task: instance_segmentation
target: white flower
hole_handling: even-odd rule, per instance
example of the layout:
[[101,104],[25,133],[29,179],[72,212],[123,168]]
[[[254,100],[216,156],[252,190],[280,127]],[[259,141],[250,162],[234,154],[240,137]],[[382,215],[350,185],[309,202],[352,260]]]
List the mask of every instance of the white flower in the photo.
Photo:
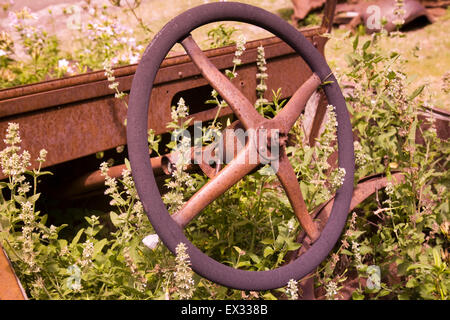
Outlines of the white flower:
[[132,64],[136,64],[138,63],[140,58],[139,54],[133,54],[131,55],[130,55],[129,59],[129,63]]
[[298,292],[297,281],[293,280],[295,279],[290,279],[287,286],[286,290],[286,294],[287,294],[290,300],[298,300]]
[[326,286],[326,299],[329,300],[337,300],[336,294],[337,295],[339,290],[336,283],[334,281],[330,281]]
[[155,250],[158,244],[159,240],[159,238],[157,234],[151,234],[147,236],[146,236],[142,241],[146,247],[147,247],[152,250]]
[[58,68],[61,69],[67,69],[69,65],[69,61],[68,61],[65,59],[60,59],[58,62]]
[[176,248],[176,256],[175,261],[176,263],[174,275],[174,283],[178,293],[180,299],[191,299],[193,294],[195,290],[193,276],[193,272],[190,266],[190,258],[187,252],[187,246],[183,243],[179,243]]
[[114,90],[118,88],[119,83],[118,82],[114,82],[108,85],[109,89]]
[[105,177],[109,176],[108,175],[108,173],[109,167],[107,162],[102,162],[100,166],[101,175]]
[[46,157],[48,153],[47,150],[43,149],[41,149],[40,151],[39,158],[38,156],[37,161],[41,162],[45,162],[46,161]]
[[7,54],[6,51],[5,51],[1,49],[0,50],[0,57],[6,55]]
[[339,168],[333,171],[331,175],[330,183],[333,188],[338,188],[344,183],[345,179],[346,172],[345,168],[340,168],[339,166]]

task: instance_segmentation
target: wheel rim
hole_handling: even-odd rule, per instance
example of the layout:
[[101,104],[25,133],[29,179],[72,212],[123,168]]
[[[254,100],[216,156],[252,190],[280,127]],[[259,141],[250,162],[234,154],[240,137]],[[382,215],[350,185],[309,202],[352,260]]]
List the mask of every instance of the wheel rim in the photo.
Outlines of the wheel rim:
[[[130,161],[133,176],[139,196],[149,219],[164,244],[174,253],[177,245],[182,242],[187,246],[193,269],[200,275],[219,284],[241,290],[267,290],[285,286],[290,279],[299,280],[312,271],[325,259],[337,241],[345,225],[353,190],[354,163],[353,140],[350,121],[345,102],[337,82],[325,60],[309,41],[296,29],[280,18],[262,9],[244,4],[227,2],[207,4],[188,10],[172,20],[157,34],[144,53],[134,77],[130,94],[127,124],[127,136]],[[173,220],[163,202],[155,180],[149,159],[147,139],[147,123],[149,102],[154,80],[160,65],[174,44],[186,38],[191,31],[205,24],[218,21],[236,21],[249,23],[270,31],[291,46],[306,62],[322,81],[333,81],[323,87],[328,100],[335,108],[337,121],[338,161],[340,167],[347,171],[344,182],[337,192],[330,217],[320,236],[308,251],[289,264],[273,270],[263,271],[249,271],[236,269],[222,264],[206,255],[192,244],[185,236],[181,227]]]

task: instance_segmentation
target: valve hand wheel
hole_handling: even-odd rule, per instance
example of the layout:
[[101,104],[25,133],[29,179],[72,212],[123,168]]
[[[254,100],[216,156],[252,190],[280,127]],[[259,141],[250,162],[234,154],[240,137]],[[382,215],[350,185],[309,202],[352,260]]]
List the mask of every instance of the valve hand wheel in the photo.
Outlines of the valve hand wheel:
[[[312,271],[325,259],[337,241],[345,225],[353,190],[354,160],[352,130],[344,98],[334,76],[323,57],[301,33],[282,19],[262,9],[241,3],[219,2],[200,6],[189,10],[170,21],[155,37],[146,50],[140,62],[133,80],[129,103],[127,132],[128,148],[133,177],[139,195],[149,219],[164,244],[173,252],[178,244],[182,242],[187,245],[193,269],[200,275],[222,285],[242,290],[266,290],[286,286],[290,279],[299,280]],[[263,271],[250,271],[235,269],[220,263],[205,254],[191,243],[183,233],[183,227],[205,207],[256,167],[258,163],[253,164],[247,160],[251,152],[258,151],[259,146],[256,139],[249,139],[244,149],[239,152],[234,159],[187,201],[180,211],[171,216],[163,203],[154,177],[149,159],[147,137],[149,104],[153,83],[160,65],[169,51],[177,42],[181,44],[203,75],[225,100],[246,130],[278,129],[281,137],[287,134],[300,115],[310,95],[325,81],[328,81],[323,87],[329,103],[334,105],[338,124],[337,133],[339,167],[346,169],[345,181],[337,192],[330,217],[322,232],[318,231],[307,211],[295,173],[288,160],[281,138],[279,164],[277,174],[297,217],[305,231],[313,243],[307,251],[292,262],[273,270]],[[193,30],[203,25],[218,21],[236,21],[253,24],[271,32],[289,44],[306,62],[314,73],[295,93],[283,109],[272,119],[264,119],[246,98],[206,57],[189,34]]]

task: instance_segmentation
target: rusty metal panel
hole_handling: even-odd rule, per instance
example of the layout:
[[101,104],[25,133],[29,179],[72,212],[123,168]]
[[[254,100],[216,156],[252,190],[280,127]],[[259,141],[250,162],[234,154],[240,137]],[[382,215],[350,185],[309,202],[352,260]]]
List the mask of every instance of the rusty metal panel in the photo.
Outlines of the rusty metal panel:
[[123,103],[112,97],[106,97],[103,99],[86,101],[61,107],[46,109],[38,112],[15,116],[0,120],[0,129],[3,135],[9,122],[15,122],[19,124],[22,141],[21,148],[30,151],[32,158],[36,158],[42,148],[49,151],[45,166],[49,166],[112,148],[122,144],[126,139],[124,122],[126,115],[126,108]]
[[27,297],[22,287],[18,278],[17,278],[8,258],[2,247],[0,245],[0,300],[27,300]]
[[[9,122],[19,123],[22,140],[22,148],[30,151],[32,158],[36,158],[43,147],[49,152],[45,166],[51,166],[126,144],[126,132],[124,122],[126,115],[126,107],[123,101],[114,98],[113,92],[108,87],[108,83],[103,70],[86,74],[24,86],[0,90],[0,134],[4,135]],[[238,89],[253,103],[255,99],[257,46],[264,46],[269,73],[268,88],[268,96],[274,90],[282,87],[284,97],[290,97],[311,73],[301,58],[296,55],[292,49],[278,38],[274,37],[247,43],[245,53],[242,58],[243,64],[239,69],[239,77],[233,80]],[[186,54],[165,59],[157,75],[150,105],[149,126],[159,134],[167,132],[166,124],[170,120],[170,110],[173,98],[177,93],[207,85],[206,81]],[[231,69],[235,46],[204,51],[205,54],[219,70]],[[128,92],[137,66],[133,65],[115,69],[116,80],[119,84],[119,90]],[[205,121],[213,118],[216,110],[205,108],[203,104],[194,108],[200,111],[192,116],[199,120]],[[314,42],[323,55],[323,45],[326,41],[320,41],[318,28],[307,31],[310,41]],[[230,109],[224,109],[223,115],[232,113]],[[0,148],[4,148],[3,140],[0,140]],[[5,177],[0,174],[0,179]]]

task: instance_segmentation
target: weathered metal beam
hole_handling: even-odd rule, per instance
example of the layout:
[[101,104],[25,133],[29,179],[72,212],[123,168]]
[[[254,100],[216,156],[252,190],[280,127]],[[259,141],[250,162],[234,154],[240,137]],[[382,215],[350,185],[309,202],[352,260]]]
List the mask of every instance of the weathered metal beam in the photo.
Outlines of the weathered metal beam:
[[[126,144],[125,122],[127,110],[125,103],[115,98],[103,71],[98,71],[86,74],[7,89],[0,90],[0,134],[4,134],[9,122],[19,123],[22,140],[22,148],[28,150],[33,158],[37,158],[40,149],[45,148],[48,152],[46,167],[66,162]],[[248,42],[246,51],[242,58],[243,65],[239,69],[239,76],[232,81],[250,102],[256,101],[256,59],[258,46],[264,46],[270,77],[267,82],[269,99],[272,91],[282,87],[283,97],[290,97],[301,84],[311,75],[311,71],[304,61],[294,53],[292,49],[277,37]],[[187,54],[168,58],[162,64],[157,76],[150,103],[149,127],[159,134],[167,132],[166,124],[171,121],[170,112],[174,97],[181,92],[206,86],[207,82]],[[231,68],[235,47],[229,47],[204,51],[206,55],[217,69],[222,70]],[[127,66],[114,69],[116,79],[119,83],[119,90],[128,92],[137,66]],[[191,115],[197,120],[204,121],[212,119],[216,113],[198,100],[191,108],[200,111]],[[320,37],[320,28],[315,28],[304,32],[323,54],[323,49],[326,39]],[[230,108],[222,110],[222,115],[231,114]],[[0,140],[0,149],[4,148],[3,140]],[[38,163],[32,162],[33,167],[37,167]],[[5,177],[0,172],[0,179]]]

